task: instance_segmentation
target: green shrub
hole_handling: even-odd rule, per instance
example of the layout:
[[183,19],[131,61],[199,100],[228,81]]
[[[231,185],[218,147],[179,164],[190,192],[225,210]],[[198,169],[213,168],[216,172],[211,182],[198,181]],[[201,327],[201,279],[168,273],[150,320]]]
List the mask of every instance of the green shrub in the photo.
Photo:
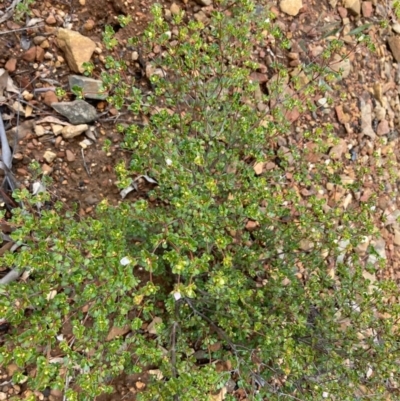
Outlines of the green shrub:
[[[148,124],[117,127],[124,135],[124,148],[133,154],[128,164],[117,165],[121,190],[132,183],[134,178],[144,174],[159,182],[144,198],[134,203],[127,201],[115,208],[102,201],[94,218],[78,219],[73,212],[43,211],[39,214],[16,210],[13,221],[19,228],[12,236],[25,245],[18,253],[5,255],[3,264],[31,272],[28,280],[3,287],[0,312],[13,327],[0,350],[0,364],[14,362],[22,369],[14,374],[15,382],[27,380],[30,388],[43,389],[47,387],[65,389],[68,400],[90,400],[111,390],[110,379],[119,375],[158,369],[158,375],[139,396],[138,400],[207,400],[233,379],[249,399],[260,400],[384,400],[399,371],[398,331],[399,307],[392,302],[398,288],[389,281],[373,282],[369,280],[380,267],[379,262],[367,264],[355,249],[369,236],[376,235],[371,214],[372,202],[344,210],[340,204],[328,206],[319,191],[328,182],[337,183],[343,167],[340,163],[318,163],[312,168],[307,161],[308,151],[294,142],[287,113],[295,108],[304,111],[312,94],[333,85],[338,74],[328,68],[329,61],[343,44],[336,40],[327,45],[326,62],[309,64],[292,76],[283,66],[275,62],[268,94],[257,94],[257,85],[248,77],[258,66],[250,60],[254,44],[268,37],[284,48],[291,47],[267,11],[265,15],[249,1],[220,2],[206,24],[175,15],[172,22],[177,41],[170,43],[171,26],[163,18],[160,6],[153,7],[154,18],[144,36],[144,52],[159,43],[163,54],[153,62],[152,92],[145,94],[116,78],[124,63],[108,58],[108,70],[103,76],[105,86],[115,94],[108,99],[118,107],[128,105],[133,114],[150,116]],[[315,145],[317,151],[326,152],[337,140],[332,125],[296,133]],[[348,186],[355,191],[365,175],[361,165],[356,167],[357,180]],[[256,164],[274,162],[274,168],[255,171]],[[286,88],[288,80],[297,87],[298,99]],[[25,377],[24,369],[36,366],[36,376]],[[21,192],[18,199],[29,202],[30,194]],[[255,105],[260,102],[271,105],[269,111]],[[107,48],[115,46],[109,30]],[[279,143],[287,149],[276,151]],[[306,188],[307,198],[299,193]],[[225,400],[235,399],[230,393]]]

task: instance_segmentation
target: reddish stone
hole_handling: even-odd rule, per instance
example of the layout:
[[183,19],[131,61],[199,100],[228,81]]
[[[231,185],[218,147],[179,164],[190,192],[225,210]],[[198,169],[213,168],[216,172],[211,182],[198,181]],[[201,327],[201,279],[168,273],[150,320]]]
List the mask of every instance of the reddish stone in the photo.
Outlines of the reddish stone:
[[256,230],[259,226],[259,223],[256,221],[252,220],[248,220],[247,224],[246,222],[246,227],[245,227],[247,231],[251,232]]
[[289,62],[290,67],[296,67],[300,65],[301,63],[301,61],[299,60],[292,60],[291,62],[290,60],[290,64]]
[[36,47],[32,47],[26,51],[25,52],[22,57],[24,61],[31,62],[35,61],[36,55]]
[[75,159],[75,155],[72,153],[73,152],[67,149],[66,152],[66,157],[68,162],[73,162]]
[[343,106],[341,105],[339,105],[335,107],[336,114],[338,119],[341,124],[345,124],[349,122],[350,120],[350,116],[343,111]]
[[33,46],[35,47],[32,47],[25,52],[22,57],[23,59],[24,60],[28,62],[33,62],[36,60],[40,62],[43,61],[44,57],[44,49],[38,46]]
[[57,21],[55,17],[53,16],[55,15],[49,15],[49,17],[47,17],[46,21],[45,19],[46,24],[51,25],[57,24],[56,23]]
[[84,26],[83,26],[86,31],[90,31],[91,30],[95,27],[95,23],[93,19],[89,19],[85,22]]
[[17,59],[15,58],[11,58],[6,62],[5,67],[5,69],[9,72],[14,72],[16,69]]
[[43,101],[46,105],[51,106],[52,103],[58,102],[58,99],[56,95],[53,91],[48,91],[43,94]]
[[36,46],[36,59],[38,62],[42,62],[43,61],[45,52],[43,48],[39,46]]
[[387,120],[382,120],[378,125],[377,130],[377,134],[378,136],[382,136],[387,134],[391,131],[390,130],[389,124]]
[[297,107],[292,110],[288,111],[287,111],[285,116],[287,120],[288,120],[292,123],[296,121],[300,116],[300,114],[297,108]]
[[43,174],[48,175],[52,173],[53,172],[53,168],[48,165],[45,162],[41,167]]
[[[259,64],[257,70],[259,72],[263,74],[267,73],[268,72],[268,68],[267,66],[263,64]],[[261,58],[261,53],[260,56]]]
[[362,13],[365,18],[369,18],[372,17],[373,11],[373,6],[371,1],[363,1],[362,4]]
[[40,18],[42,17],[42,14],[40,10],[36,9],[32,8],[34,9],[31,9],[31,11],[35,17]]
[[250,75],[250,79],[253,81],[261,83],[268,81],[268,76],[265,74],[264,74],[257,72],[252,72]]
[[21,176],[27,176],[29,175],[28,171],[22,168],[18,168],[17,171],[17,173]]
[[347,17],[348,13],[347,9],[343,7],[338,7],[338,12],[340,16],[342,19]]

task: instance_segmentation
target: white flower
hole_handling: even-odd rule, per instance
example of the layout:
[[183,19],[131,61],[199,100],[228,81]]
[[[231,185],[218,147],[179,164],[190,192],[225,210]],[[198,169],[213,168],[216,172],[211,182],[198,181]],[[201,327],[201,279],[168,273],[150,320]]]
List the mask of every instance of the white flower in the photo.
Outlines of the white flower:
[[177,300],[181,299],[181,295],[180,292],[174,292],[173,295],[176,301],[179,301]]
[[326,392],[323,392],[322,395],[323,398],[326,398],[330,395]]
[[131,263],[131,259],[130,261],[129,257],[125,256],[127,257],[123,257],[120,261],[120,263],[122,266],[126,266]]
[[170,159],[166,159],[166,164],[169,166],[173,165],[172,164],[172,160]]

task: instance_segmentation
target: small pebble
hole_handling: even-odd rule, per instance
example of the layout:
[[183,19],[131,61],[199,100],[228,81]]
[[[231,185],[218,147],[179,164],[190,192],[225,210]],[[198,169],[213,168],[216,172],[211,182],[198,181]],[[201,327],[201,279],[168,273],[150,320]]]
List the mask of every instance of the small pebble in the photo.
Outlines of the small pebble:
[[86,139],[82,141],[79,144],[83,149],[85,149],[93,143],[88,139]]
[[5,67],[5,69],[9,72],[14,72],[16,69],[17,63],[17,59],[15,58],[11,58],[6,62]]
[[75,155],[72,153],[73,152],[67,149],[66,152],[66,157],[68,162],[73,162],[75,159]]
[[174,15],[176,15],[180,13],[180,7],[175,3],[173,3],[170,8],[171,13]]
[[41,45],[46,39],[46,37],[44,36],[35,36],[33,39],[33,43],[36,45]]
[[43,126],[40,125],[36,125],[34,129],[35,133],[37,136],[41,136],[45,134],[45,130]]
[[400,23],[397,23],[393,24],[392,28],[395,33],[400,34]]
[[92,194],[88,195],[84,200],[84,201],[87,205],[92,206],[99,202],[98,198]]
[[140,381],[137,381],[135,384],[137,389],[140,390],[144,389],[146,386],[146,384]]
[[48,91],[43,94],[43,101],[47,106],[51,106],[52,103],[54,103],[58,102],[58,99],[54,91]]
[[62,141],[62,136],[60,136],[56,138],[55,145],[57,147],[59,147]]
[[53,168],[46,164],[43,164],[42,167],[42,171],[44,175],[48,175],[52,173],[53,172]]
[[86,31],[90,31],[95,27],[95,23],[92,19],[88,19],[85,23],[83,27]]
[[55,15],[51,15],[48,17],[47,18],[45,21],[47,23],[45,24],[52,25],[56,24],[57,20],[56,19],[54,16]]
[[43,156],[43,157],[46,161],[46,162],[50,164],[51,163],[53,162],[57,155],[54,153],[50,151],[46,151]]
[[41,48],[44,49],[48,49],[50,46],[50,44],[48,40],[47,39],[43,41],[40,45]]

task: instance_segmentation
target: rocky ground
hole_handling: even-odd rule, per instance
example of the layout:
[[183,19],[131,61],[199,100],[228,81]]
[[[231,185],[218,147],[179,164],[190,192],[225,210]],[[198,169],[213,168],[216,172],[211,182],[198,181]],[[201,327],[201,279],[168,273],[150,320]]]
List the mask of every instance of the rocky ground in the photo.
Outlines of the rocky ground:
[[[152,0],[60,0],[38,1],[33,5],[32,15],[26,19],[6,18],[11,1],[0,2],[0,109],[10,145],[14,150],[12,170],[19,185],[31,190],[36,174],[30,168],[32,161],[38,161],[42,172],[54,179],[50,189],[54,201],[59,200],[68,205],[78,203],[80,216],[90,215],[99,201],[105,198],[114,205],[122,201],[113,168],[120,159],[128,161],[130,156],[119,147],[122,137],[115,129],[116,122],[129,123],[134,118],[125,110],[119,111],[107,104],[104,94],[99,91],[99,78],[108,53],[102,42],[102,33],[106,24],[111,24],[116,31],[120,45],[112,54],[127,61],[129,73],[123,78],[147,90],[146,61],[141,60],[140,49],[128,46],[126,39],[140,35],[147,23]],[[318,107],[316,113],[301,115],[295,111],[288,116],[294,125],[292,142],[305,147],[310,145],[303,139],[298,139],[296,133],[312,129],[328,122],[332,123],[340,141],[331,147],[327,154],[309,153],[310,170],[315,162],[342,162],[341,184],[326,182],[326,187],[318,193],[329,203],[341,203],[344,208],[355,208],[380,193],[375,203],[376,224],[382,238],[366,238],[364,243],[359,245],[359,252],[370,258],[366,253],[370,244],[388,263],[383,275],[400,281],[400,227],[397,220],[400,215],[400,198],[398,193],[400,152],[399,148],[400,26],[385,0],[362,1],[358,0],[277,0],[269,2],[280,26],[292,44],[291,52],[281,53],[268,41],[261,47],[255,47],[253,56],[260,64],[259,71],[251,78],[258,79],[262,88],[268,81],[267,66],[274,57],[281,57],[294,71],[300,63],[306,63],[320,54],[333,35],[340,36],[346,44],[341,53],[348,54],[348,61],[336,60],[331,68],[343,70],[343,78],[330,93],[320,94],[313,100]],[[206,20],[213,8],[211,0],[162,1],[166,18],[182,7],[192,19]],[[136,392],[145,388],[146,377],[121,377],[115,384],[116,393],[101,400],[134,400]],[[22,399],[32,393],[30,389],[10,384],[9,378],[15,368],[11,365],[2,370],[0,376],[0,401],[19,394]],[[371,22],[366,29],[377,51],[371,52],[363,46],[358,46],[352,31]],[[361,161],[368,171],[360,188],[353,191],[343,187],[355,180],[354,161]],[[61,394],[54,390],[36,394],[37,399],[62,400]],[[91,61],[94,65],[93,80],[83,76],[82,62]],[[123,29],[119,26],[116,15],[132,15],[133,22]],[[75,85],[83,87],[83,100],[76,97]],[[6,192],[2,191],[3,204],[13,203]],[[298,188],[305,198],[310,195],[309,188]],[[254,168],[260,169],[277,167],[270,163]],[[125,201],[131,201],[136,194],[130,193]],[[373,281],[379,278],[367,272]],[[161,51],[155,46],[153,56]],[[57,92],[56,88],[64,89],[64,93]]]

